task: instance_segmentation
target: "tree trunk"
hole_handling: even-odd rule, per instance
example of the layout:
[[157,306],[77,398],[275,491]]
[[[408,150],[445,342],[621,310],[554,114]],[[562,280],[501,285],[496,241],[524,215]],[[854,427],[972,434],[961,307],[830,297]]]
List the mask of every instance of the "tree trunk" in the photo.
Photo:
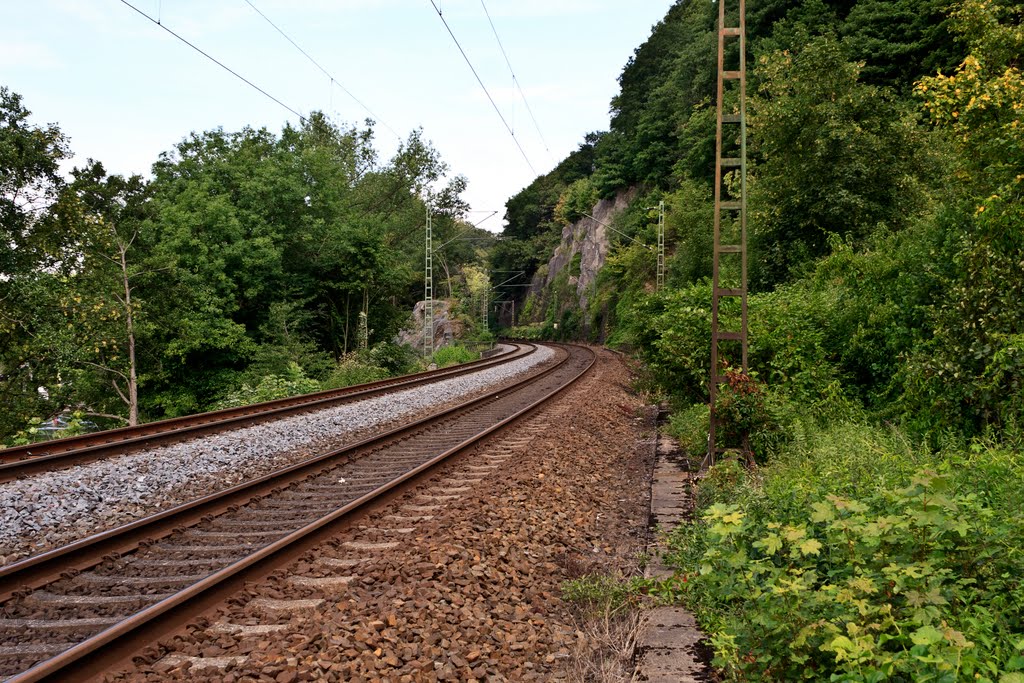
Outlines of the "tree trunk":
[[133,311],[130,281],[127,266],[126,254],[127,246],[119,243],[120,261],[125,297],[126,326],[128,345],[129,366],[128,379],[128,400],[129,414],[128,423],[130,427],[138,424],[138,386]]

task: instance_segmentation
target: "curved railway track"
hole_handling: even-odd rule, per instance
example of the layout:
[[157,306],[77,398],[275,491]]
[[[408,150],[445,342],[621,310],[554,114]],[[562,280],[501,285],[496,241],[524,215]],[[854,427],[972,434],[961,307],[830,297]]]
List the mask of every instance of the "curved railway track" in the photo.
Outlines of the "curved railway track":
[[329,452],[275,473],[0,569],[0,674],[16,682],[79,679],[102,671],[106,665],[159,635],[217,595],[236,585],[248,572],[265,571],[326,534],[356,510],[404,486],[440,462],[524,416],[582,376],[594,364],[594,353],[582,347],[562,347],[560,360],[547,369],[432,416],[345,448]]
[[444,369],[407,375],[349,387],[154,422],[132,427],[126,427],[39,443],[0,449],[0,483],[25,476],[128,452],[198,437],[231,429],[394,392],[471,373],[532,354],[536,347],[530,344],[517,344],[515,350],[493,357]]

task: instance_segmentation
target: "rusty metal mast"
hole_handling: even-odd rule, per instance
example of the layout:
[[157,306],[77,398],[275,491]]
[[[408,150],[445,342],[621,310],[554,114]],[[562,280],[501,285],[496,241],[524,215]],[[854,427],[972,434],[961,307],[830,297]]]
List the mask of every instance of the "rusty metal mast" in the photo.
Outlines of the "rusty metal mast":
[[[714,409],[720,385],[726,382],[723,360],[737,360],[724,358],[719,345],[723,342],[739,343],[743,372],[748,370],[748,342],[746,180],[746,45],[745,0],[718,0],[717,122],[715,174],[715,196],[713,268],[711,364],[709,393],[711,414],[708,450],[708,459],[712,465],[718,455],[726,450],[720,421]],[[724,329],[721,318],[723,301],[740,301],[740,330]],[[739,260],[738,274],[728,269],[734,280],[723,287],[722,256]],[[733,40],[738,52],[738,70],[726,69],[726,52]],[[726,84],[733,82],[738,86],[738,102],[726,111]],[[726,4],[738,3],[737,25],[726,26]],[[723,153],[726,141],[735,141],[738,135],[739,143],[738,155],[732,150],[727,157]],[[723,243],[723,213],[728,222],[730,239]],[[727,184],[726,174],[737,170],[740,175]],[[744,435],[742,447],[745,453],[749,453],[748,439]],[[738,218],[738,235],[735,228]]]
[[665,259],[666,254],[665,245],[665,202],[660,200],[658,208],[659,212],[658,227],[657,253],[656,288],[657,292],[663,290],[665,286],[666,264]]

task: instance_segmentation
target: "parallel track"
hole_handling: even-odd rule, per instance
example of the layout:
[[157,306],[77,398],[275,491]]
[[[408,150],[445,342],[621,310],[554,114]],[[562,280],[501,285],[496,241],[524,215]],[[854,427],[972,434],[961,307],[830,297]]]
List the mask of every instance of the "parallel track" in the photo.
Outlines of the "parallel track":
[[568,347],[559,363],[542,372],[481,397],[354,446],[327,453],[271,475],[62,548],[0,569],[0,596],[4,618],[0,620],[0,673],[17,682],[70,679],[98,670],[129,642],[161,634],[163,620],[176,619],[228,582],[237,582],[244,572],[267,567],[360,508],[527,413],[583,375],[595,361],[594,353],[581,347]]
[[502,355],[449,368],[382,380],[375,382],[234,408],[169,419],[132,427],[126,427],[23,446],[0,449],[0,483],[20,477],[120,454],[136,449],[147,448],[236,428],[255,423],[284,417],[389,393],[478,371],[486,367],[506,363],[533,353],[535,346],[519,344],[516,350]]

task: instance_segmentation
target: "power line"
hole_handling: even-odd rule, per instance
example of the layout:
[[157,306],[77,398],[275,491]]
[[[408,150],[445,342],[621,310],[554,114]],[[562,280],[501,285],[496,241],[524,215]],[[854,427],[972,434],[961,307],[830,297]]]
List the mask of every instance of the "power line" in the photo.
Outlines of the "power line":
[[508,123],[495,102],[466,53],[452,31],[438,6],[434,0],[429,1],[434,8],[476,79],[478,83],[485,93],[495,111],[508,131],[527,164],[535,175],[539,175],[516,137],[514,132]]
[[175,32],[164,25],[157,19],[155,19],[126,0],[119,0],[124,4],[156,25],[193,49],[231,74],[290,112],[299,118],[303,123],[307,119],[297,111],[252,82]]
[[535,117],[515,74],[507,54],[504,48],[488,10],[484,0],[480,0],[481,4],[489,22],[500,50],[512,76],[513,82],[519,92],[525,106],[536,129],[539,137],[545,149],[550,156],[551,152]]
[[636,238],[625,233],[617,229],[612,226],[597,219],[589,214],[581,212],[582,215],[588,218],[610,230],[619,234],[649,250],[654,250],[651,246],[644,243]]
[[330,79],[331,85],[335,85],[346,94],[369,114],[374,120],[378,121],[386,128],[390,131],[400,140],[403,138],[386,122],[375,114],[372,110],[354,95],[351,91],[346,88],[330,73],[300,46],[276,24],[260,10],[249,0],[244,0],[247,4],[301,53],[326,76]]

